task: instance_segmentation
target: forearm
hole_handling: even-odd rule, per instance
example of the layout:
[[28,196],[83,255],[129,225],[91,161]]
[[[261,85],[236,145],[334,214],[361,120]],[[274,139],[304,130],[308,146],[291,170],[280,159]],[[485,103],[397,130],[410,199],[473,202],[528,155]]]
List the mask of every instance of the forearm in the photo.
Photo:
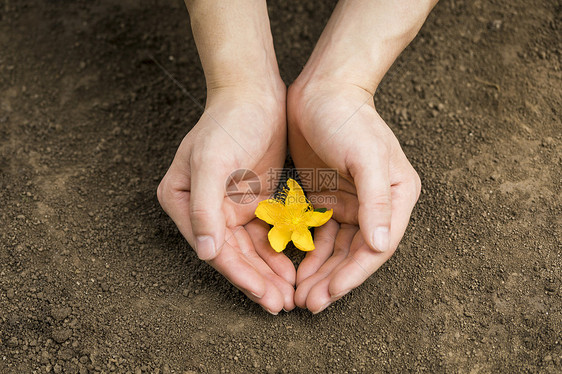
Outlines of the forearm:
[[317,80],[322,81],[330,80],[336,83],[350,83],[361,87],[373,94],[383,77],[394,61],[402,51],[415,37],[437,0],[340,0],[330,19],[300,77],[304,82]]
[[192,30],[206,78],[208,92],[227,87],[259,87],[266,88],[269,84],[278,85],[280,79],[273,44],[265,0],[245,0],[233,1],[211,0],[185,0],[190,16]]

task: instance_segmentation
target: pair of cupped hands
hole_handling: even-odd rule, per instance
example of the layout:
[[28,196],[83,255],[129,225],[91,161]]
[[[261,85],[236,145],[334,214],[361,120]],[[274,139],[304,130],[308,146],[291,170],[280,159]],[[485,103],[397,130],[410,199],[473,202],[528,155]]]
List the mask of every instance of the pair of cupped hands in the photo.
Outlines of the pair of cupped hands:
[[[333,81],[296,81],[288,89],[278,76],[271,84],[228,86],[209,90],[205,111],[198,122],[183,140],[168,171],[158,187],[159,202],[201,259],[206,261],[248,297],[272,314],[293,309],[297,306],[318,313],[362,283],[393,255],[407,227],[411,212],[418,198],[421,186],[419,177],[407,159],[393,133],[375,109],[372,93],[356,85]],[[272,169],[283,168],[287,146],[297,169],[331,168],[338,171],[338,188],[334,191],[311,191],[308,196],[317,200],[330,194],[334,203],[321,206],[333,210],[333,218],[313,232],[315,249],[307,253],[297,270],[286,254],[274,252],[268,241],[269,225],[255,217],[257,203],[272,196],[266,187]],[[250,204],[235,203],[228,195],[224,185],[230,174],[239,169],[250,169],[259,177],[262,186],[259,196]]]

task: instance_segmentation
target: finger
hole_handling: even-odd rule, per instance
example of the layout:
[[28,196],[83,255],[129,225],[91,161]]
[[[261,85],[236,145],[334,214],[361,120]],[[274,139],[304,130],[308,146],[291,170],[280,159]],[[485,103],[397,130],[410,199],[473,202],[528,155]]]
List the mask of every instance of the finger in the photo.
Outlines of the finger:
[[357,214],[359,206],[356,193],[346,192],[348,191],[337,190],[339,191],[331,191],[313,192],[308,195],[314,206],[320,208],[325,208],[328,210],[333,209],[333,219],[341,223],[353,224],[358,225],[359,223]]
[[296,277],[296,269],[292,262],[287,256],[282,253],[274,251],[271,247],[267,238],[268,238],[269,225],[257,219],[250,221],[245,227],[250,236],[255,247],[255,251],[271,269],[274,272],[285,280],[291,285],[294,286]]
[[350,254],[357,250],[358,246],[365,245],[362,235],[356,225],[353,231],[351,243],[348,243],[348,248],[346,258],[338,263],[330,272],[330,274],[320,281],[315,284],[310,290],[306,302],[306,306],[313,314],[317,314],[327,308],[331,304],[338,299],[332,296],[329,291],[329,287],[334,274],[338,273],[341,268],[348,262]]
[[270,290],[271,298],[266,304],[259,303],[269,312],[276,315],[282,309],[288,311],[294,309],[294,289],[292,285],[275,273],[272,270],[255,251],[251,237],[245,229],[238,229],[234,233],[240,247],[240,251],[254,267],[264,278],[266,282],[266,288]]
[[384,252],[388,250],[390,246],[391,213],[392,215],[391,196],[389,174],[389,163],[388,154],[385,146],[380,141],[374,151],[359,151],[354,161],[352,159],[350,170],[355,181],[357,189],[359,204],[358,214],[360,227],[366,241],[372,249],[378,252]]
[[195,244],[191,227],[191,222],[189,214],[189,202],[190,198],[189,187],[189,177],[179,170],[174,161],[158,187],[157,194],[158,200],[163,209],[175,223],[181,233],[187,240],[194,249]]
[[307,253],[306,256],[299,265],[296,277],[297,285],[310,276],[318,271],[319,268],[323,265],[333,252],[337,233],[339,229],[339,225],[335,220],[331,219],[324,225],[315,229],[314,234],[314,239],[315,249]]
[[393,206],[392,221],[392,227],[389,251],[381,253],[374,252],[365,244],[361,245],[356,251],[352,250],[352,254],[343,266],[332,277],[329,287],[329,291],[334,299],[340,298],[352,289],[360,285],[371,275],[385,262],[390,258],[396,249],[407,227],[411,213],[417,199],[414,185],[402,183],[393,188],[393,193],[392,202]]
[[347,257],[353,237],[357,231],[357,227],[350,225],[342,225],[336,236],[333,254],[317,271],[299,284],[295,293],[295,304],[304,309],[307,305],[307,300],[309,292],[315,285],[323,279],[329,276],[332,271]]
[[234,285],[248,295],[253,300],[257,302],[265,297],[267,292],[266,282],[262,275],[254,268],[240,251],[237,242],[230,231],[227,240],[217,257],[207,262],[218,271]]
[[319,313],[328,307],[333,301],[329,291],[330,277],[326,277],[313,286],[310,290],[308,296],[306,300],[306,307],[311,313],[315,314]]
[[225,219],[222,207],[225,195],[225,185],[227,174],[223,170],[208,159],[202,156],[192,154],[191,161],[191,191],[189,209],[189,213],[192,227],[192,231],[195,238],[195,249],[200,259],[207,260],[214,258],[217,254],[219,249],[223,243],[226,226]]

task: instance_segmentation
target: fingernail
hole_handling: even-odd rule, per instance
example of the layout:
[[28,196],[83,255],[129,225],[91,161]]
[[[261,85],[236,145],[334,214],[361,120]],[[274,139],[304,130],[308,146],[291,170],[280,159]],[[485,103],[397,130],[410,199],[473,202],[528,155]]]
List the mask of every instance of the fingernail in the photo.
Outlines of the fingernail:
[[342,297],[348,293],[350,292],[350,290],[346,290],[346,291],[341,292],[335,295],[332,295],[331,297],[333,301],[334,299],[334,301]]
[[327,302],[324,306],[315,312],[313,312],[313,314],[317,314],[321,312],[327,308],[331,303],[332,302]]
[[214,241],[213,237],[206,235],[196,237],[196,247],[197,253],[200,259],[205,260],[211,259],[215,256],[216,250]]
[[372,239],[372,244],[378,251],[383,252],[387,251],[389,248],[389,229],[390,228],[381,226],[376,228]]
[[255,293],[250,291],[251,294],[255,297],[259,299],[260,299],[264,296],[263,295],[259,295]]
[[272,315],[276,316],[277,315],[279,314],[277,313],[275,313],[270,310],[267,308],[262,306],[262,308]]

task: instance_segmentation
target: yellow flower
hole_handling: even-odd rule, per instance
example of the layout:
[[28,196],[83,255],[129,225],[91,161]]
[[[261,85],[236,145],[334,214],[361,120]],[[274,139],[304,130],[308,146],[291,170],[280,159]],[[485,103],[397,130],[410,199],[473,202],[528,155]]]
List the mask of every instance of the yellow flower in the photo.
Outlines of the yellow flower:
[[269,241],[273,249],[277,252],[283,251],[290,240],[292,240],[295,246],[302,251],[310,251],[315,248],[309,228],[321,226],[331,218],[333,211],[331,210],[323,212],[318,211],[314,211],[313,207],[307,199],[300,185],[294,179],[289,179],[287,182],[288,189],[284,190],[284,199],[268,199],[260,202],[257,207],[255,213],[257,217],[273,226],[268,234]]

